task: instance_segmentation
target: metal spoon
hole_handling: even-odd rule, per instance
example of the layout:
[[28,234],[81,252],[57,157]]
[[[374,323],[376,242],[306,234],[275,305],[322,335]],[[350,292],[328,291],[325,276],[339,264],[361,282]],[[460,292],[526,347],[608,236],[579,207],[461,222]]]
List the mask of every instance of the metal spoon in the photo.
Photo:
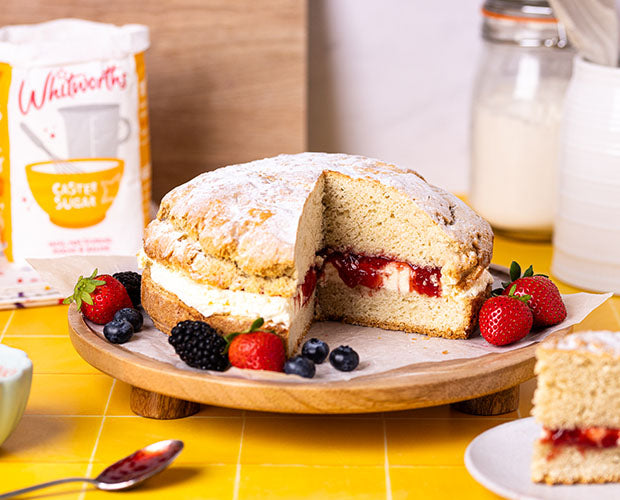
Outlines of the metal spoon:
[[135,452],[111,465],[104,470],[94,479],[86,478],[69,478],[52,481],[13,491],[0,495],[0,499],[5,499],[50,486],[71,482],[88,482],[103,490],[121,490],[130,488],[142,482],[166,468],[178,455],[183,449],[183,442],[178,440],[165,440],[150,445]]

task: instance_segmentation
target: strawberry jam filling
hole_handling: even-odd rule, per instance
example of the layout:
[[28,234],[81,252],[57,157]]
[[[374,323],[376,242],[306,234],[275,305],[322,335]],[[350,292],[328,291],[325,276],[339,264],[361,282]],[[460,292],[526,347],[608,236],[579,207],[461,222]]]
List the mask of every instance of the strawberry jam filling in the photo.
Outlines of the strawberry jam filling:
[[384,286],[388,266],[395,267],[400,271],[405,271],[409,273],[409,291],[433,297],[441,296],[441,268],[435,267],[422,267],[381,256],[368,256],[360,255],[349,252],[329,251],[320,252],[325,258],[325,263],[330,263],[335,267],[341,280],[349,287],[363,286],[373,290],[378,290]]
[[305,306],[308,301],[311,297],[316,287],[318,279],[319,272],[316,267],[312,266],[308,271],[301,286],[301,291],[303,299],[302,306]]
[[587,448],[608,448],[618,446],[618,441],[620,437],[620,429],[613,429],[602,427],[589,427],[591,428],[567,430],[565,429],[553,430],[545,428],[544,433],[543,442],[550,443],[554,446],[569,445]]

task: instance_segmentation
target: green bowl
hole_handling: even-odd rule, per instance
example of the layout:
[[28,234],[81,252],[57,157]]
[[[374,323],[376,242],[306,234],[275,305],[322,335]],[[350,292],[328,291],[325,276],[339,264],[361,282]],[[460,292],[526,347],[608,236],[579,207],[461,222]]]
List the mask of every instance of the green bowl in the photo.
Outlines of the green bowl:
[[25,352],[0,344],[0,447],[17,426],[25,410],[30,391],[32,376],[32,363]]

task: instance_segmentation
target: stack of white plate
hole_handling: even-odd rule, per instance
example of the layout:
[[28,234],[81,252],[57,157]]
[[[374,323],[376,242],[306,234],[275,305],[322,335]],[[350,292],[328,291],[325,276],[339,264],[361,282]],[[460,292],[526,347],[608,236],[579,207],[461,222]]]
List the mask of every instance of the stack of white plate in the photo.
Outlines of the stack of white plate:
[[553,274],[561,280],[582,288],[600,291],[612,291],[620,295],[620,68],[595,65],[577,57],[573,76],[567,92],[560,143],[560,162],[558,202],[554,228],[554,253],[552,267]]

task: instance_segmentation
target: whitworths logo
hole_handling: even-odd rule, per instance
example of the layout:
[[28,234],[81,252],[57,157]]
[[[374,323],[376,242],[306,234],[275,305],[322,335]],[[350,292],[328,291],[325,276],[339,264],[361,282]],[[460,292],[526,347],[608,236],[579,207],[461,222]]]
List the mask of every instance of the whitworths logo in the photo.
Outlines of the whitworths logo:
[[24,116],[32,109],[40,110],[49,102],[74,97],[78,95],[100,90],[106,90],[111,91],[115,89],[125,90],[127,84],[127,74],[114,65],[106,67],[100,74],[94,76],[81,73],[72,73],[62,68],[48,72],[44,80],[37,82],[22,80],[19,87],[18,104],[21,112]]

